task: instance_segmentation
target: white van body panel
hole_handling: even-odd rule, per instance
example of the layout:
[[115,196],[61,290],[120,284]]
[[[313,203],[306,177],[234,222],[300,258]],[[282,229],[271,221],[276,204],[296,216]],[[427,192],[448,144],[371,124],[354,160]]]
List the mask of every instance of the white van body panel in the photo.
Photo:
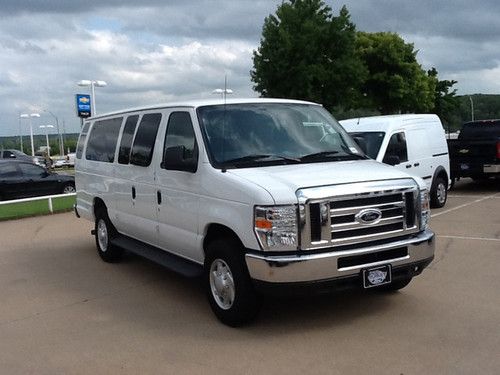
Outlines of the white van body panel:
[[356,118],[339,121],[346,131],[350,133],[363,132],[384,132],[385,135],[375,160],[382,163],[384,158],[391,136],[401,132],[405,134],[408,151],[408,161],[402,162],[394,167],[413,176],[417,176],[425,180],[428,189],[430,190],[435,177],[435,172],[437,168],[442,167],[446,172],[448,179],[448,187],[450,184],[450,171],[448,149],[444,130],[438,116],[431,114],[427,114],[415,115],[412,114],[408,115],[399,115],[379,116]]

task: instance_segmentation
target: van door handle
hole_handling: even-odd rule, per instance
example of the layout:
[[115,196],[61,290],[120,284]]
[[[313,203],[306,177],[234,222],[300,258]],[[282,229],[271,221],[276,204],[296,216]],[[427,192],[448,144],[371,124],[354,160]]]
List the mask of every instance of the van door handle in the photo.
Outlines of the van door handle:
[[405,166],[407,169],[412,167],[411,164],[409,164]]
[[135,201],[136,195],[136,191],[135,187],[132,187],[132,199],[134,199]]
[[414,166],[414,167],[418,167],[420,164],[419,163],[415,163]]
[[161,191],[158,190],[157,193],[157,199],[158,205],[161,205],[162,201],[162,198]]

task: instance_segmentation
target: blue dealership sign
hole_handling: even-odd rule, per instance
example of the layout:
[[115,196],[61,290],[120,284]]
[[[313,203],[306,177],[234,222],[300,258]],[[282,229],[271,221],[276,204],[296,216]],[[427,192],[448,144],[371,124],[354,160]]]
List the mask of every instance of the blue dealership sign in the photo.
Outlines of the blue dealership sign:
[[76,94],[76,98],[77,116],[82,118],[86,118],[91,116],[91,99],[90,95],[84,94]]

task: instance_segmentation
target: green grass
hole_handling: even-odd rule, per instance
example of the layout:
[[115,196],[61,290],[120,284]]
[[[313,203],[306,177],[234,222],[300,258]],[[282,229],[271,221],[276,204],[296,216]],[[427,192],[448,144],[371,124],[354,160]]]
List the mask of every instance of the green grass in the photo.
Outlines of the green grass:
[[[0,205],[0,220],[18,219],[24,217],[43,215],[50,214],[48,203],[48,199],[43,199],[31,202],[13,203]],[[53,212],[62,212],[71,210],[76,200],[75,196],[71,196],[52,199],[53,207]]]

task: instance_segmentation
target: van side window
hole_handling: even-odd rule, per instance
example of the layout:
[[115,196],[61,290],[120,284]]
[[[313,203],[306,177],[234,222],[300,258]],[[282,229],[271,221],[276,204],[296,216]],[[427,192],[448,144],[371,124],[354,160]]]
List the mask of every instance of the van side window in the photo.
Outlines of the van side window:
[[161,121],[162,115],[159,113],[150,113],[143,116],[140,122],[134,141],[131,152],[130,163],[139,166],[149,166],[151,162],[158,129]]
[[77,159],[81,159],[83,153],[83,149],[85,144],[86,137],[90,126],[90,122],[86,122],[83,127],[79,138],[76,150],[76,157]]
[[118,163],[123,164],[128,164],[130,159],[130,154],[133,138],[138,120],[139,116],[137,115],[132,115],[127,118],[124,128],[121,140],[118,156]]
[[[170,115],[167,127],[163,156],[162,168],[172,170],[181,170],[193,172],[196,170],[198,155],[198,150],[196,140],[190,115],[188,112],[174,112]],[[174,151],[179,152],[183,165],[172,165],[172,160],[169,160],[169,154]]]
[[383,162],[386,163],[389,156],[397,156],[400,162],[404,162],[408,161],[408,157],[406,140],[404,132],[400,132],[392,135],[389,141],[386,152],[384,156]]
[[99,161],[112,163],[114,161],[114,157],[117,144],[117,141],[123,118],[124,117],[119,117],[97,121],[94,124],[90,132],[85,155],[87,160]]

